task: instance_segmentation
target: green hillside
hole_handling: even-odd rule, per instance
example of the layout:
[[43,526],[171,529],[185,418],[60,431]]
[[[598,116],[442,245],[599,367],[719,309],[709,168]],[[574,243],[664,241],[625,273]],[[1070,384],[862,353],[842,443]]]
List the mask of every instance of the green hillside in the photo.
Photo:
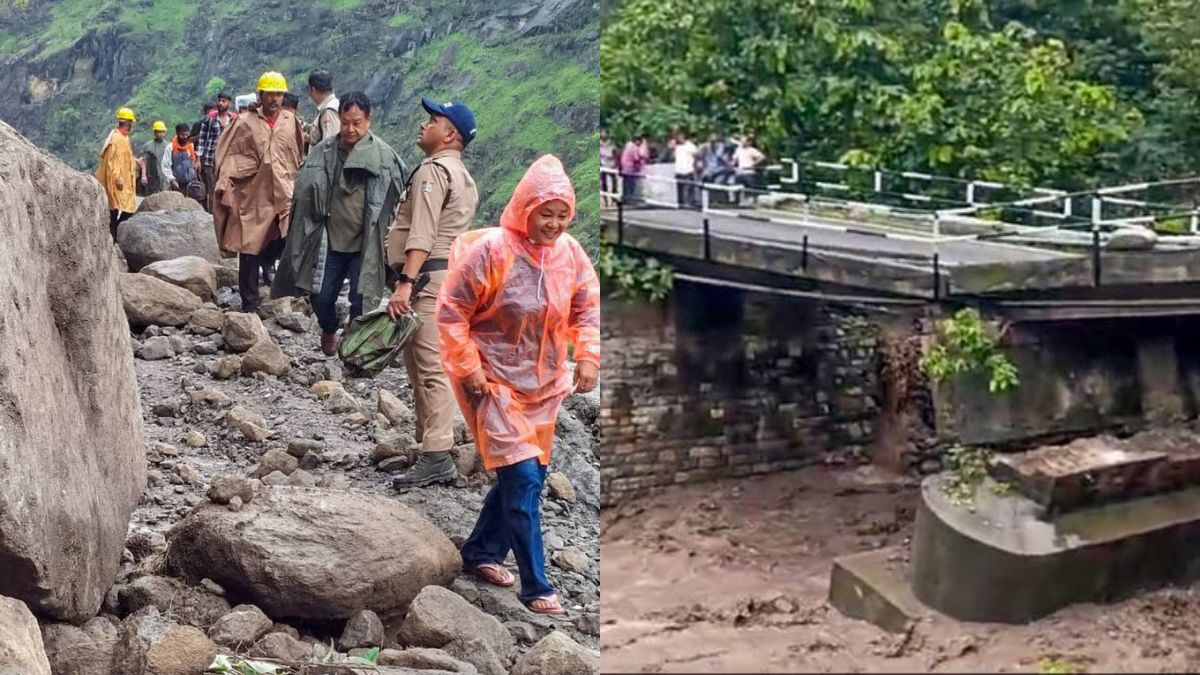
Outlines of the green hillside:
[[99,143],[111,125],[115,108],[128,104],[140,115],[134,141],[148,139],[151,120],[195,122],[202,102],[221,88],[234,95],[252,92],[256,77],[265,70],[281,70],[302,102],[301,113],[310,118],[314,108],[305,94],[307,74],[319,66],[334,73],[336,91],[365,90],[377,107],[373,128],[411,164],[420,157],[414,137],[424,114],[419,105],[420,96],[463,99],[476,111],[480,133],[465,157],[481,189],[480,224],[494,223],[524,170],[537,156],[549,152],[559,155],[571,171],[580,200],[575,233],[594,253],[598,223],[598,180],[597,133],[599,4],[585,0],[544,0],[540,2],[402,2],[383,0],[268,0],[256,4],[240,0],[32,0],[0,9],[0,82],[10,94],[0,102],[0,117],[77,168],[94,169]]

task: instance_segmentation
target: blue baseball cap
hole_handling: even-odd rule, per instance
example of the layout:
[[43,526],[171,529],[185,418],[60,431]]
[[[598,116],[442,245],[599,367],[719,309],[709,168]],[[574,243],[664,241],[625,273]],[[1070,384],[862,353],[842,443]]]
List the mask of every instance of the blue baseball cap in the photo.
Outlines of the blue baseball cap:
[[430,114],[443,116],[449,119],[464,140],[464,145],[468,144],[476,137],[476,123],[474,115],[467,105],[457,100],[444,103],[439,103],[427,98],[422,98],[422,107]]

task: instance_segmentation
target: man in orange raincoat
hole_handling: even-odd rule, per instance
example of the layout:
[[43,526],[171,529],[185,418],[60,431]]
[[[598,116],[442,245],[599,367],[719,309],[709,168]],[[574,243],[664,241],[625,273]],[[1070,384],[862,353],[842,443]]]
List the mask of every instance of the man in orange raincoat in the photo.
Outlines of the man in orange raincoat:
[[110,218],[110,232],[115,243],[119,223],[129,218],[136,211],[135,160],[129,136],[130,131],[136,119],[132,109],[122,107],[117,113],[118,126],[110,132],[100,153],[100,161],[96,174],[106,193]]
[[522,580],[520,598],[533,612],[555,614],[564,612],[546,578],[540,519],[540,496],[549,462],[556,417],[562,401],[572,390],[571,372],[566,366],[568,341],[575,347],[574,391],[581,393],[594,389],[598,377],[600,298],[598,277],[582,246],[564,230],[574,217],[576,195],[559,159],[547,154],[530,166],[501,217],[501,227],[472,231],[458,237],[450,253],[450,270],[439,295],[436,317],[441,337],[443,364],[487,469],[496,471],[497,485],[489,492],[472,535],[461,548],[465,566],[488,582],[510,587],[516,580],[502,565],[511,548]]

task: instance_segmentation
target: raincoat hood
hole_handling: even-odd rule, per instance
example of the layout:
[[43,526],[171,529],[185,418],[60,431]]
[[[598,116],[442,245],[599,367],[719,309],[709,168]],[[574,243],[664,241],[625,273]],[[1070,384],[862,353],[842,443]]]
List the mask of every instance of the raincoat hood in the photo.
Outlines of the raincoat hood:
[[531,215],[546,202],[557,200],[565,201],[569,208],[569,220],[573,220],[575,215],[575,193],[569,177],[560,160],[552,155],[544,155],[531,165],[517,186],[500,219],[500,226],[524,239],[529,239],[529,229],[528,222]]

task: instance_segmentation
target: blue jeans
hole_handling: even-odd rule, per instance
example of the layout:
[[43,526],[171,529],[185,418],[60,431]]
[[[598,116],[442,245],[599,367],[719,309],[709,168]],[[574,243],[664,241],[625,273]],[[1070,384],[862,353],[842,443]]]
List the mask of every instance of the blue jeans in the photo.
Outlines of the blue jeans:
[[336,304],[342,285],[348,276],[350,282],[349,298],[350,302],[350,320],[362,314],[363,298],[358,291],[358,284],[362,260],[362,252],[344,253],[327,248],[324,275],[320,292],[312,296],[313,309],[323,334],[332,334],[337,331],[338,323]]
[[545,560],[540,519],[540,498],[547,471],[535,457],[510,466],[497,468],[497,484],[488,492],[473,532],[461,549],[463,560],[468,567],[491,563],[502,564],[511,549],[517,562],[521,585],[520,600],[525,603],[554,593],[547,579],[545,571]]

